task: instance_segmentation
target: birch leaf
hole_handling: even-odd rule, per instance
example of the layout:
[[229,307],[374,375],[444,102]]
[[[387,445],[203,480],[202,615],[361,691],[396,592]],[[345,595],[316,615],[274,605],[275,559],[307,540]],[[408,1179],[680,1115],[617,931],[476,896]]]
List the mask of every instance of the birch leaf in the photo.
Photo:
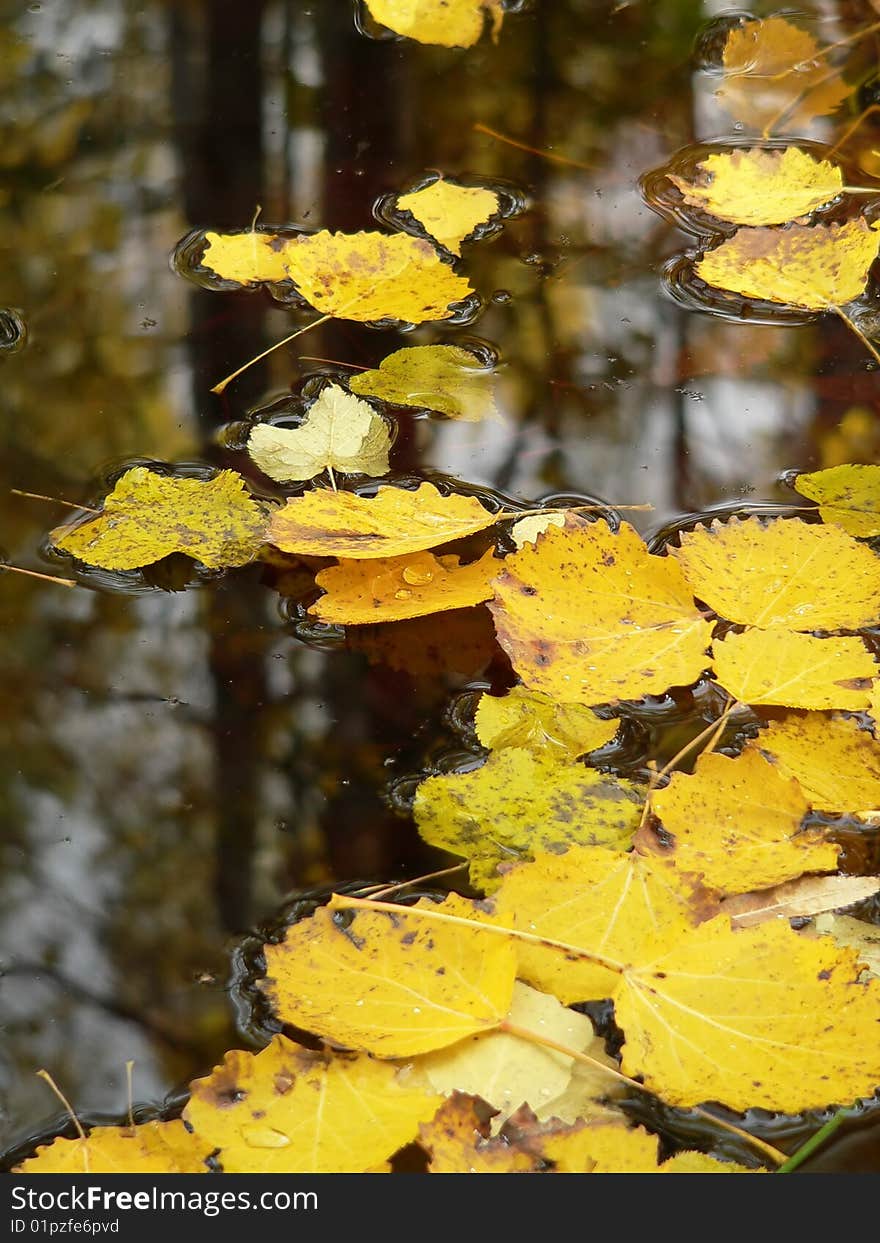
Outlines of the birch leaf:
[[583,704],[559,704],[546,695],[517,686],[502,696],[483,694],[480,698],[474,718],[475,731],[480,744],[490,750],[511,747],[522,747],[537,754],[556,754],[560,758],[574,759],[602,746],[616,735],[619,723],[616,719],[604,720]]
[[442,493],[430,483],[423,483],[413,490],[388,486],[380,487],[372,498],[348,492],[312,491],[288,500],[286,506],[273,513],[267,537],[281,550],[291,553],[368,560],[402,556],[432,548],[482,530],[494,524],[498,516],[488,511],[475,496]]
[[372,231],[351,234],[325,232],[289,237],[263,232],[228,234],[207,233],[202,265],[225,279],[246,284],[291,280],[304,300],[323,314],[366,323],[392,318],[414,323],[444,319],[451,315],[450,304],[468,298],[473,292],[466,280],[456,275],[427,241],[402,234],[388,235]]
[[489,599],[492,593],[492,581],[499,565],[492,548],[479,560],[463,566],[455,555],[436,557],[426,552],[369,560],[347,560],[321,571],[315,581],[326,592],[307,611],[322,621],[354,625],[406,619],[471,606]]
[[349,381],[349,387],[355,393],[403,406],[435,411],[460,421],[476,422],[499,417],[494,398],[495,373],[470,351],[456,346],[434,345],[405,348],[386,356],[378,367],[353,376]]
[[244,480],[235,471],[225,470],[207,480],[161,475],[144,467],[135,467],[121,476],[97,516],[79,524],[59,526],[49,534],[52,544],[86,563],[112,570],[129,570],[149,565],[172,553],[180,552],[213,569],[240,566],[252,561],[265,539],[266,509],[247,492]]
[[496,42],[504,17],[503,0],[365,0],[368,10],[375,20],[398,34],[426,44],[436,44],[446,47],[471,47],[481,38],[486,19],[490,19],[492,38]]
[[[391,437],[388,425],[372,407],[333,384],[322,391],[299,426],[292,429],[259,424],[251,431],[247,445],[249,456],[264,474],[279,482],[310,480],[324,471],[380,476],[388,472]],[[323,493],[309,493],[318,497]]]
[[671,173],[668,177],[679,189],[687,203],[703,209],[719,219],[742,225],[758,226],[778,224],[792,220],[830,202],[843,191],[843,177],[839,167],[825,160],[818,160],[802,149],[792,146],[784,149],[764,150],[758,149],[713,153],[697,164],[693,181]]
[[870,225],[862,217],[840,224],[805,225],[793,223],[784,229],[764,228],[742,228],[719,246],[705,254],[695,265],[696,275],[710,285],[748,297],[818,311],[834,310],[858,298],[865,290],[870,269],[877,256],[880,238],[876,232],[880,221]]
[[93,1127],[85,1139],[56,1138],[47,1144],[39,1146],[35,1154],[12,1168],[12,1172],[30,1174],[64,1174],[68,1175],[209,1173],[205,1160],[214,1151],[214,1145],[197,1135],[191,1133],[180,1120],[164,1122],[152,1120],[133,1126],[107,1126]]
[[500,200],[496,192],[480,187],[460,185],[441,177],[419,190],[397,197],[395,206],[398,210],[409,212],[428,234],[454,255],[460,255],[462,242],[468,238],[479,225],[487,223],[499,210]]
[[822,520],[827,523],[836,523],[852,536],[864,538],[880,535],[880,465],[857,465],[845,464],[815,472],[798,474],[793,485],[801,495],[818,502]]
[[752,629],[740,634],[732,634],[713,644],[713,673],[718,682],[738,701],[754,705],[766,704],[818,710],[844,709],[856,711],[867,707],[871,681],[877,672],[877,665],[860,638],[852,637],[823,638],[798,633]]
[[767,756],[784,776],[795,778],[815,809],[831,812],[880,808],[880,743],[854,719],[809,711],[787,713],[780,719],[772,721],[746,746]]
[[359,1173],[379,1164],[417,1136],[419,1124],[433,1116],[443,1098],[422,1083],[408,1084],[395,1067],[365,1055],[349,1056],[312,1052],[278,1034],[260,1053],[232,1050],[209,1076],[193,1081],[184,1115],[200,1140],[220,1149],[218,1160],[226,1174]]
[[826,527],[783,518],[764,520],[753,517],[743,520],[735,518],[682,534],[681,547],[671,549],[695,595],[728,620],[765,629],[779,627],[794,631],[856,629],[873,624],[880,618],[880,558],[837,527]]
[[705,651],[712,626],[701,617],[679,567],[672,558],[651,555],[636,530],[624,523],[616,534],[603,520],[587,523],[568,518],[565,527],[549,527],[537,541],[508,556],[494,584],[495,598],[491,605],[499,641],[526,687],[562,702],[600,703],[625,698],[637,698],[696,681],[708,663]]

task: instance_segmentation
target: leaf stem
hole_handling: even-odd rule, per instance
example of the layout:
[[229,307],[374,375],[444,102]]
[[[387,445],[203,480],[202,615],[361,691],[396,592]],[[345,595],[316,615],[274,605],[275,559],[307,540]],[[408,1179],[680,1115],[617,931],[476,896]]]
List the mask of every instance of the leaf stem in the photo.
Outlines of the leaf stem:
[[13,572],[62,585],[69,587],[75,587],[79,585],[76,581],[27,569],[13,565],[4,562],[0,562],[0,572],[8,571]]
[[506,926],[468,919],[420,907],[407,907],[399,904],[356,898],[346,895],[334,893],[328,905],[330,910],[372,910],[406,916],[412,915],[430,920],[454,924],[470,929],[513,938],[543,948],[555,949],[605,968],[613,973],[623,975],[624,965],[606,957],[566,942],[543,937]]
[[791,1173],[796,1169],[823,1143],[841,1126],[846,1116],[846,1110],[840,1109],[812,1136],[793,1154],[780,1166],[776,1173],[783,1174]]
[[[497,1030],[556,1051],[603,1072],[618,1081],[662,1101],[662,1096],[651,1088],[581,1051],[573,1049],[544,1035],[512,1023],[505,1019],[499,1025]],[[746,1131],[714,1115],[698,1106],[693,1106],[692,1112],[745,1141],[760,1151],[777,1166],[788,1161],[786,1154]]]
[[553,162],[592,172],[597,171],[596,166],[587,164],[534,147],[514,139],[478,122],[473,124],[472,129],[506,144]]
[[332,318],[331,314],[326,314],[274,344],[244,364],[209,390],[218,395],[222,394],[229,383],[253,365],[269,355],[277,349],[285,345],[291,341]]
[[851,317],[839,306],[829,306],[829,309],[838,315],[859,338],[878,364],[880,364],[880,354],[870,340],[862,331]]
[[70,502],[61,498],[26,491],[15,488],[11,488],[9,493],[28,498],[41,500],[62,505],[74,509],[96,514],[102,511],[93,508],[81,503]]

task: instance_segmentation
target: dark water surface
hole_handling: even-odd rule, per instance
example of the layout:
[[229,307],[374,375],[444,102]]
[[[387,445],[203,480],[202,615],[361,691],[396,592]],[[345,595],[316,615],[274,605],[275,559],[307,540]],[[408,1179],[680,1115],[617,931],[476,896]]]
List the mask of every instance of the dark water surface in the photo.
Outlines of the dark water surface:
[[[218,429],[299,388],[323,367],[299,354],[369,366],[402,345],[477,339],[499,352],[501,423],[469,424],[400,415],[394,474],[441,473],[528,503],[559,493],[655,506],[631,519],[644,534],[712,505],[790,502],[780,471],[879,459],[878,381],[863,346],[841,323],[761,326],[695,313],[669,298],[659,277],[665,261],[690,240],[642,201],[637,180],[686,144],[734,135],[692,53],[699,32],[724,9],[708,0],[536,0],[508,16],[500,39],[463,52],[364,35],[344,0],[217,2],[207,0],[48,0],[2,6],[0,29],[0,207],[2,211],[0,543],[14,564],[47,570],[39,550],[65,509],[10,493],[13,488],[86,503],[103,493],[105,476],[131,460],[227,465],[256,477],[245,456],[225,446]],[[173,562],[152,585],[99,576],[77,591],[7,573],[0,583],[2,710],[0,717],[0,1148],[21,1142],[57,1118],[59,1106],[35,1071],[46,1068],[84,1118],[125,1114],[127,1061],[134,1061],[134,1101],[157,1106],[232,1048],[259,1040],[237,1026],[230,967],[243,935],[273,916],[291,892],[339,881],[415,876],[449,860],[421,844],[404,808],[417,775],[460,756],[456,695],[513,681],[484,612],[410,625],[390,649],[370,634],[351,641],[301,628],[254,567],[184,588],[189,572]],[[497,237],[466,249],[465,267],[484,304],[475,322],[395,334],[336,320],[270,357],[216,398],[210,386],[293,327],[266,295],[200,291],[170,267],[174,245],[192,229],[248,227],[259,206],[261,222],[349,230],[375,227],[373,203],[437,171],[501,181],[525,206]],[[644,704],[630,734],[632,767],[643,760],[646,740],[672,751],[700,727],[700,695]],[[876,16],[867,4],[827,3],[815,8],[824,38],[837,38]],[[848,1135],[841,1168],[880,1168],[869,1137]],[[497,140],[478,125],[575,162],[561,163]],[[867,122],[861,142],[880,147],[880,131]],[[828,141],[826,123],[816,122],[802,136]]]

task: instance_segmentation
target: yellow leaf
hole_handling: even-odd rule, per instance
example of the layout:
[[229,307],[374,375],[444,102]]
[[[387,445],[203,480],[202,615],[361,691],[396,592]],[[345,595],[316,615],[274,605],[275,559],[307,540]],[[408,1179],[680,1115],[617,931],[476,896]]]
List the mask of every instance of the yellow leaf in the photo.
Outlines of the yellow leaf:
[[323,232],[292,237],[261,233],[222,235],[210,232],[205,235],[208,245],[201,264],[224,278],[245,284],[291,280],[305,301],[326,315],[363,322],[377,321],[390,317],[413,323],[449,318],[450,304],[468,298],[473,292],[465,279],[456,275],[427,241],[402,234],[388,235],[371,231],[352,234]]
[[501,937],[477,937],[467,926],[406,919],[406,907],[399,916],[365,910],[340,919],[323,906],[310,918],[291,925],[282,943],[266,945],[267,977],[264,985],[275,1013],[283,1021],[315,1033],[337,1045],[360,1049],[387,1058],[401,1058],[438,1049],[499,1024],[509,1009],[517,963],[513,947]]
[[864,970],[871,977],[880,977],[880,929],[876,924],[868,923],[851,916],[829,913],[824,913],[814,919],[812,927],[803,931],[831,937],[836,944],[847,947],[855,951]]
[[417,788],[413,808],[420,835],[431,845],[468,857],[472,884],[488,891],[498,886],[497,864],[528,857],[540,852],[559,852],[571,845],[600,845],[622,850],[628,847],[641,816],[642,794],[633,783],[562,761],[551,753],[534,753],[515,746],[493,752],[483,766],[473,771],[428,777]]
[[379,621],[394,621],[470,606],[489,599],[492,594],[492,580],[499,566],[491,547],[480,560],[461,566],[459,557],[452,555],[436,557],[427,552],[367,561],[347,560],[321,571],[315,581],[327,593],[308,609],[309,614],[323,621],[347,625],[367,624]]
[[874,660],[859,637],[822,638],[798,633],[752,629],[740,634],[732,634],[713,644],[713,670],[715,678],[736,700],[753,705],[768,704],[819,710],[836,709],[860,710],[867,706],[871,680],[878,671]]
[[658,1138],[640,1127],[634,1129],[619,1115],[579,1121],[569,1126],[554,1118],[541,1123],[533,1112],[523,1107],[503,1128],[502,1134],[514,1150],[535,1155],[550,1168],[543,1172],[567,1174],[612,1173],[657,1173]]
[[510,534],[517,548],[521,549],[526,543],[537,543],[538,536],[542,534],[551,526],[565,526],[565,514],[550,512],[546,516],[534,515],[520,520],[511,526]]
[[[575,1063],[573,1057],[529,1042],[502,1031],[476,1035],[445,1049],[423,1055],[419,1060],[419,1069],[434,1089],[446,1095],[457,1090],[481,1097],[499,1111],[493,1125],[504,1119],[522,1104],[527,1102],[534,1110],[547,1109],[569,1088]],[[508,1018],[510,1022],[539,1033],[575,1051],[586,1051],[591,1045],[595,1035],[589,1017],[565,1007],[553,996],[539,992],[518,981],[515,986]]]
[[676,1154],[659,1166],[659,1173],[666,1174],[756,1174],[767,1173],[767,1170],[750,1168],[734,1162],[719,1160],[705,1154],[691,1150],[687,1150]]
[[498,195],[492,191],[481,187],[464,186],[440,177],[421,189],[398,197],[395,203],[396,209],[410,213],[432,238],[453,254],[460,255],[462,242],[468,238],[479,225],[487,223],[499,210],[500,202]]
[[798,128],[815,118],[835,111],[853,90],[839,74],[829,73],[827,60],[816,58],[820,47],[811,36],[782,17],[772,17],[762,20],[746,20],[729,32],[723,54],[724,79],[715,96],[734,119],[762,129],[767,127]]
[[93,1127],[85,1140],[58,1138],[38,1148],[34,1156],[13,1167],[13,1172],[31,1174],[148,1174],[207,1173],[206,1159],[214,1151],[214,1145],[200,1136],[192,1134],[179,1119],[169,1122],[151,1121],[132,1126]]
[[612,997],[625,964],[651,958],[656,949],[674,940],[703,916],[706,899],[693,882],[662,860],[612,852],[599,847],[574,847],[563,855],[540,855],[535,862],[513,866],[490,901],[477,906],[474,917],[575,946],[600,957],[598,961],[569,959],[557,950],[521,943],[518,948],[520,977],[543,991],[551,992],[565,1004]]
[[443,677],[452,674],[460,681],[475,678],[485,670],[497,653],[493,626],[488,610],[480,605],[470,608],[450,610],[444,614],[442,627],[438,627],[435,619],[430,615],[401,621],[349,627],[346,632],[346,644],[350,649],[364,653],[369,661],[420,676]]
[[474,720],[475,731],[480,744],[490,750],[511,747],[523,747],[539,755],[555,754],[559,758],[575,759],[604,745],[618,732],[618,719],[604,720],[583,704],[560,704],[545,695],[516,686],[501,697],[484,694],[480,697]]
[[471,351],[455,346],[434,345],[410,347],[394,352],[383,359],[378,368],[364,371],[348,380],[352,392],[402,406],[427,409],[441,413],[452,419],[473,422],[499,417],[494,398],[494,372]]
[[747,749],[757,749],[771,760],[785,776],[795,778],[815,809],[837,812],[880,808],[880,743],[854,719],[838,716],[827,716],[819,712],[791,712],[772,722],[747,744]]
[[568,517],[565,528],[549,527],[536,542],[507,557],[495,583],[495,601],[491,605],[498,637],[525,686],[562,702],[599,703],[625,698],[637,698],[696,681],[709,662],[705,654],[711,627],[700,615],[677,564],[672,558],[652,556],[635,529],[624,523],[616,534],[603,520],[588,524]]
[[367,7],[373,18],[396,33],[423,43],[440,45],[446,47],[471,47],[481,38],[486,18],[490,18],[493,41],[497,39],[504,17],[503,0],[366,0]]
[[880,890],[880,877],[835,875],[816,877],[803,877],[755,892],[740,894],[723,900],[719,911],[729,917],[733,927],[747,927],[775,918],[804,918],[827,912],[840,910],[871,897]]
[[693,181],[671,173],[668,177],[679,189],[687,203],[701,208],[720,219],[738,224],[754,226],[778,224],[792,220],[830,202],[844,190],[841,169],[827,161],[817,159],[802,149],[793,146],[774,150],[738,150],[710,154],[696,165],[697,176]]
[[358,1173],[378,1165],[417,1136],[419,1124],[432,1116],[443,1099],[418,1082],[408,1083],[395,1066],[364,1056],[333,1055],[305,1050],[279,1034],[258,1054],[233,1049],[210,1076],[192,1081],[184,1116],[201,1141],[221,1150],[217,1158],[225,1173]]
[[752,751],[735,758],[710,753],[699,757],[693,775],[674,773],[668,786],[652,795],[652,805],[665,830],[675,838],[670,857],[683,870],[702,874],[707,885],[725,893],[738,893],[777,884],[809,872],[835,871],[839,847],[823,840],[819,832],[798,833],[809,806],[796,781],[784,778],[764,759]]
[[330,385],[322,391],[297,428],[285,428],[258,423],[251,432],[247,444],[249,456],[264,474],[280,482],[309,480],[326,469],[342,473],[381,476],[389,471],[390,429],[382,417],[366,403],[352,396],[336,385]]
[[144,567],[174,552],[183,553],[212,569],[244,565],[253,559],[265,538],[266,512],[263,506],[248,494],[243,477],[228,469],[207,480],[161,475],[144,467],[136,467],[123,474],[105,500],[101,514],[78,525],[58,527],[50,533],[51,543],[84,562],[116,571]]
[[274,512],[267,537],[284,552],[369,560],[401,556],[429,549],[487,528],[496,521],[496,515],[487,511],[476,497],[442,493],[430,483],[422,483],[414,490],[387,486],[379,487],[374,498],[347,492],[312,491],[288,500],[286,507]]
[[816,472],[798,474],[793,485],[800,494],[819,503],[819,509],[823,522],[838,524],[852,536],[865,538],[880,534],[880,465],[857,465],[845,464]]
[[528,1152],[515,1150],[504,1138],[491,1138],[485,1109],[480,1099],[462,1092],[455,1092],[445,1101],[432,1120],[419,1126],[419,1142],[430,1158],[428,1173],[447,1174],[537,1172],[539,1160]]
[[627,970],[614,997],[615,1017],[627,1037],[622,1052],[622,1070],[632,1077],[639,1076],[669,1104],[687,1107],[705,1101],[717,1101],[737,1111],[758,1107],[793,1114],[809,1109],[849,1103],[872,1094],[880,1082],[880,1043],[874,1038],[880,1018],[880,983],[860,981],[857,954],[837,947],[829,937],[807,940],[791,930],[786,921],[771,921],[752,928],[733,930],[723,914],[692,930],[664,955]]
[[780,627],[794,631],[855,629],[875,623],[880,617],[880,559],[840,529],[804,523],[798,519],[750,519],[715,520],[709,528],[700,527],[681,536],[681,547],[671,549],[695,595],[721,616],[733,622],[765,628]]
[[695,265],[696,275],[710,285],[748,297],[813,310],[837,309],[858,297],[865,291],[870,268],[877,256],[880,239],[875,231],[880,222],[870,225],[860,217],[842,224],[788,225],[785,229],[763,228],[740,228],[735,235],[704,255]]

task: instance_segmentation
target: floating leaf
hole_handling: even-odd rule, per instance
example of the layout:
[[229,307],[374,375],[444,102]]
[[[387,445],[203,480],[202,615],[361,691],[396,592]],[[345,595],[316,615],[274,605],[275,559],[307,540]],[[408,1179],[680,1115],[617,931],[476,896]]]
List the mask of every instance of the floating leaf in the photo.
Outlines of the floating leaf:
[[727,620],[766,629],[780,627],[794,631],[855,629],[875,623],[880,617],[880,559],[840,529],[809,524],[797,519],[749,519],[714,520],[710,528],[700,527],[681,536],[681,547],[671,549],[695,595]]
[[652,958],[655,948],[673,942],[705,914],[707,896],[696,888],[695,878],[687,878],[664,861],[592,847],[574,847],[563,855],[540,855],[534,862],[516,865],[507,873],[485,912],[477,907],[477,918],[578,947],[596,955],[595,961],[524,943],[518,949],[520,977],[543,991],[551,992],[565,1004],[612,997],[624,964]]
[[222,234],[206,233],[207,248],[201,264],[223,278],[245,284],[291,280],[304,300],[324,314],[365,323],[391,317],[412,323],[449,318],[450,304],[468,298],[473,292],[465,279],[456,275],[427,241],[402,234],[388,235],[372,231],[351,234],[325,232],[289,237],[267,233]]
[[420,834],[429,844],[469,858],[471,883],[490,891],[498,884],[497,865],[502,862],[529,857],[539,852],[559,852],[574,844],[627,848],[640,819],[643,799],[639,788],[630,782],[562,761],[552,753],[533,753],[515,746],[493,752],[483,766],[473,771],[428,777],[417,788],[413,810]]
[[[309,480],[326,469],[332,472],[381,476],[388,472],[391,437],[389,427],[371,406],[333,384],[322,391],[299,426],[293,429],[258,423],[250,433],[247,446],[249,456],[264,474],[280,482]],[[318,497],[322,493],[306,494]]]
[[705,1101],[717,1101],[739,1111],[759,1107],[793,1114],[872,1095],[880,1080],[880,1044],[873,1038],[880,1020],[880,983],[862,981],[856,953],[836,946],[831,938],[803,939],[784,921],[771,921],[752,928],[733,930],[723,914],[692,930],[664,955],[626,970],[614,998],[616,1020],[625,1033],[621,1069],[631,1077],[639,1076],[668,1103],[686,1107]]
[[459,681],[475,678],[484,671],[498,653],[491,617],[486,607],[476,606],[471,608],[451,610],[444,613],[441,627],[431,615],[400,621],[347,627],[346,644],[350,649],[364,653],[370,662],[419,676],[441,677],[454,674]]
[[589,524],[568,517],[565,528],[550,527],[537,542],[507,557],[495,583],[495,600],[491,606],[499,640],[524,684],[561,702],[599,703],[626,698],[637,698],[696,681],[709,662],[705,654],[711,628],[696,609],[689,589],[674,559],[650,555],[638,532],[625,523],[616,534],[603,519]]
[[517,548],[522,549],[526,543],[536,543],[539,536],[552,526],[565,526],[566,519],[564,513],[550,513],[546,515],[534,515],[521,519],[510,528],[510,534]]
[[695,265],[695,273],[707,284],[751,298],[821,311],[838,309],[861,295],[865,290],[870,268],[877,256],[880,239],[876,231],[880,221],[870,225],[862,217],[840,224],[801,225],[792,223],[784,229],[764,228],[742,228],[716,248],[706,253]]
[[147,1174],[208,1173],[206,1159],[215,1149],[203,1136],[195,1135],[179,1120],[164,1122],[154,1120],[131,1126],[93,1127],[85,1139],[56,1138],[49,1143],[38,1147],[35,1155],[14,1166],[12,1172],[31,1174],[115,1174],[126,1173]]
[[220,1151],[217,1158],[225,1173],[359,1173],[379,1164],[417,1136],[419,1124],[431,1118],[443,1099],[417,1080],[409,1084],[396,1067],[365,1055],[345,1056],[309,1051],[278,1034],[260,1053],[232,1050],[210,1076],[190,1083],[191,1096],[183,1114],[201,1141]]
[[781,777],[771,764],[752,751],[735,758],[710,753],[699,757],[693,774],[674,773],[667,787],[654,793],[651,803],[665,830],[675,838],[670,853],[678,868],[703,875],[706,885],[725,893],[738,893],[777,884],[809,872],[830,872],[836,870],[839,847],[824,840],[820,832],[798,832],[809,806],[796,781]]
[[737,895],[724,899],[721,904],[721,912],[730,918],[733,927],[747,927],[775,918],[789,919],[810,917],[823,913],[841,910],[875,895],[880,889],[880,877],[835,875],[815,877],[804,876],[767,889]]
[[747,20],[730,29],[723,52],[724,79],[716,94],[718,101],[734,119],[764,130],[783,122],[783,129],[800,127],[817,117],[834,112],[853,90],[838,73],[829,73],[827,62],[817,57],[819,46],[812,36],[782,17],[770,17],[763,20]]
[[756,749],[767,755],[785,776],[795,778],[815,809],[827,811],[864,810],[880,807],[880,745],[869,732],[861,728],[856,720],[840,716],[827,716],[819,712],[793,712],[773,721],[747,744],[747,749]]
[[377,369],[367,370],[352,377],[348,384],[353,392],[399,405],[436,411],[456,420],[474,422],[498,417],[494,396],[495,373],[483,364],[474,353],[456,346],[435,345],[411,347],[399,350],[385,357]]
[[235,471],[225,470],[207,480],[161,475],[145,467],[135,467],[121,476],[105,501],[100,515],[78,525],[59,526],[49,534],[52,544],[88,564],[112,570],[128,570],[149,565],[174,552],[183,553],[213,569],[240,566],[252,560],[265,540],[266,509],[247,492],[244,480]]
[[857,465],[845,464],[815,472],[798,474],[793,485],[800,494],[819,503],[819,509],[823,522],[838,524],[852,536],[865,538],[880,535],[880,465]]
[[374,19],[396,33],[423,43],[440,45],[446,47],[470,47],[480,39],[487,17],[491,22],[492,37],[496,42],[504,17],[503,0],[365,0],[368,10]]
[[492,594],[491,582],[499,566],[492,548],[479,560],[463,566],[456,555],[436,557],[427,552],[367,561],[347,560],[321,571],[316,577],[316,583],[326,592],[307,612],[323,621],[354,625],[399,620],[470,606],[488,600]]
[[853,637],[822,638],[798,633],[752,629],[740,634],[732,634],[713,644],[713,672],[719,683],[740,702],[756,705],[767,704],[810,709],[865,709],[872,680],[877,672],[876,664],[861,639]]
[[818,916],[813,922],[812,930],[821,935],[831,936],[836,944],[850,948],[855,951],[860,962],[871,977],[880,977],[880,929],[875,925],[850,916],[828,913]]
[[461,254],[461,243],[469,237],[479,225],[487,223],[499,210],[500,200],[496,192],[480,187],[464,186],[440,177],[421,189],[398,197],[395,203],[396,209],[410,213],[426,232],[447,250],[456,255]]
[[540,1160],[528,1152],[518,1151],[502,1137],[491,1137],[490,1128],[486,1115],[485,1103],[479,1097],[456,1091],[443,1104],[433,1119],[419,1127],[419,1143],[429,1156],[429,1173],[445,1174],[537,1172]]
[[[547,1108],[566,1091],[571,1081],[574,1058],[558,1051],[530,1043],[517,1036],[501,1031],[473,1036],[446,1049],[423,1055],[419,1060],[419,1069],[434,1089],[448,1095],[456,1089],[480,1097],[492,1105],[502,1120],[526,1101],[534,1109]],[[554,997],[516,982],[508,1018],[511,1023],[535,1031],[577,1052],[588,1050],[594,1039],[593,1025],[588,1017],[565,1007]]]
[[480,698],[474,718],[475,731],[480,744],[490,750],[511,747],[523,747],[539,755],[555,754],[562,758],[574,759],[602,746],[613,738],[619,726],[618,719],[604,720],[583,704],[560,704],[545,695],[516,686],[501,697],[484,694]]
[[505,1017],[511,1002],[516,965],[515,949],[501,937],[476,937],[467,926],[409,921],[395,915],[365,910],[341,919],[323,906],[312,917],[290,926],[282,943],[266,945],[267,977],[264,986],[275,1013],[283,1021],[320,1035],[334,1044],[363,1050],[388,1058],[402,1058],[442,1048],[475,1033],[495,1027]]
[[843,178],[839,167],[825,160],[818,160],[802,149],[793,146],[774,150],[737,150],[710,154],[696,165],[696,177],[692,180],[670,173],[669,178],[679,189],[687,203],[699,207],[720,219],[738,224],[754,226],[769,225],[790,221],[830,202],[843,191]]
[[288,500],[287,505],[273,514],[267,537],[284,552],[354,559],[370,559],[398,557],[429,549],[487,528],[496,521],[497,515],[489,512],[476,497],[442,493],[430,483],[423,483],[415,490],[387,486],[379,488],[373,498],[346,492],[312,491]]

